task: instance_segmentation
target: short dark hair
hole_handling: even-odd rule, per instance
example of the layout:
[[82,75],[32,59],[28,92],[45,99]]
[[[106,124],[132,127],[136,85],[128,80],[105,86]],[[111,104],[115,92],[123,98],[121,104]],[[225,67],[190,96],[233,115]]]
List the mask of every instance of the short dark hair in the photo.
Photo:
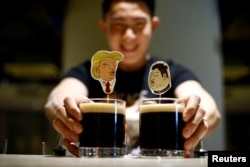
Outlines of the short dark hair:
[[163,74],[167,74],[165,75],[169,78],[167,70],[168,70],[168,66],[166,66],[166,65],[162,63],[157,63],[159,64],[155,64],[152,68],[152,70],[158,69],[161,73],[163,78]]
[[123,2],[121,1],[128,2],[141,2],[145,4],[149,10],[150,11],[150,15],[153,16],[154,16],[155,12],[155,0],[103,0],[102,3],[102,12],[103,18],[104,18],[110,9],[112,4],[112,3],[117,2]]

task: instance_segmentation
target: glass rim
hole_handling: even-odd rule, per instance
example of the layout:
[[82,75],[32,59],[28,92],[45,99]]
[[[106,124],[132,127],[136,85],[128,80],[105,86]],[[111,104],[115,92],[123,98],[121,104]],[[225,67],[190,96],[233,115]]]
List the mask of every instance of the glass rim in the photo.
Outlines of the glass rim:
[[122,99],[108,98],[88,98],[91,102],[91,100],[96,101],[102,101],[100,100],[104,101],[102,100],[111,101],[115,101],[122,102],[126,102],[126,101]]
[[161,98],[157,97],[158,98],[153,97],[155,98],[144,98],[140,99],[140,105],[148,105],[151,103],[147,104],[149,102],[156,102],[156,104],[166,104],[164,105],[169,104],[185,104],[184,100],[179,98],[165,97]]
[[179,100],[181,99],[169,97],[155,97],[153,98],[141,98],[141,101],[154,100],[173,100],[174,101]]

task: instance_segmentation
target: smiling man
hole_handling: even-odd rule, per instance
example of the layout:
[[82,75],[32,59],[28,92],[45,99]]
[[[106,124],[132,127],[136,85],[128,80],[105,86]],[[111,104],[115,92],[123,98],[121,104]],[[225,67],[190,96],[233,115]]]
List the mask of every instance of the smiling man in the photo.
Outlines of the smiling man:
[[[155,0],[103,0],[102,7],[103,16],[99,23],[99,27],[106,37],[111,51],[116,51],[121,52],[124,56],[124,60],[119,63],[116,75],[116,84],[113,92],[109,97],[119,98],[127,101],[127,114],[138,113],[139,105],[139,100],[141,96],[152,97],[157,97],[157,95],[153,94],[148,86],[148,73],[152,64],[157,61],[165,61],[169,66],[171,74],[171,80],[172,86],[167,92],[161,95],[163,97],[174,97],[183,99],[185,103],[185,107],[182,117],[185,123],[183,134],[185,141],[184,147],[186,151],[186,156],[189,157],[196,146],[202,138],[212,133],[219,123],[220,115],[213,97],[207,92],[194,74],[190,70],[167,59],[162,60],[161,58],[154,56],[148,52],[149,45],[153,34],[159,25],[160,19],[154,14]],[[63,143],[68,150],[75,155],[79,157],[79,149],[76,144],[79,140],[79,135],[84,129],[80,123],[82,116],[80,111],[79,104],[86,101],[86,99],[90,98],[107,97],[96,80],[92,78],[90,69],[91,65],[91,61],[86,61],[78,66],[74,67],[67,72],[59,83],[51,92],[45,106],[45,113],[55,129],[64,137]],[[138,138],[139,134],[135,134],[130,138]],[[138,142],[132,142],[136,144],[131,147],[137,147]],[[127,134],[131,134],[128,128]]]

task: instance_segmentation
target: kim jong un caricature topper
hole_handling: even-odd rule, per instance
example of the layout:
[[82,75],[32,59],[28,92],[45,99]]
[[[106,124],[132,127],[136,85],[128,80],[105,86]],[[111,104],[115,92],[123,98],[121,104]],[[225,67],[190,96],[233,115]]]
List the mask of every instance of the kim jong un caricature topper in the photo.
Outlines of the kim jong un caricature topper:
[[108,51],[102,50],[100,51],[99,51],[93,55],[91,63],[91,74],[93,78],[99,81],[101,85],[104,92],[104,93],[109,94],[111,94],[113,91],[115,85],[116,79],[116,72],[118,65],[119,62],[123,60],[124,57],[122,53],[115,51]]
[[171,79],[169,67],[167,63],[163,61],[157,61],[151,65],[148,77],[148,83],[149,87],[153,94],[160,95],[168,91],[171,87]]

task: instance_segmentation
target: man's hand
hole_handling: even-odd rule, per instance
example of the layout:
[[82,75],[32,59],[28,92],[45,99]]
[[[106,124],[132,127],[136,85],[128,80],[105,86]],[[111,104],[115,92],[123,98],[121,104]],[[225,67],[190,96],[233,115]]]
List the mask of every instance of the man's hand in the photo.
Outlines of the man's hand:
[[186,151],[186,157],[190,157],[191,153],[200,141],[206,134],[208,129],[208,125],[205,117],[206,113],[205,109],[200,106],[200,102],[201,100],[199,96],[193,95],[185,99],[184,98],[185,108],[183,112],[183,119],[185,122],[186,123],[184,128],[183,131],[183,135],[186,140],[184,144],[184,147]]
[[83,128],[80,122],[82,119],[82,114],[80,110],[79,105],[80,103],[88,101],[89,100],[85,97],[77,97],[79,98],[66,97],[64,100],[64,104],[63,106],[59,106],[56,110],[56,116],[57,116],[53,121],[53,126],[63,137],[63,144],[73,155],[78,156],[79,156],[79,148],[74,144],[79,141],[79,135],[83,130]]

